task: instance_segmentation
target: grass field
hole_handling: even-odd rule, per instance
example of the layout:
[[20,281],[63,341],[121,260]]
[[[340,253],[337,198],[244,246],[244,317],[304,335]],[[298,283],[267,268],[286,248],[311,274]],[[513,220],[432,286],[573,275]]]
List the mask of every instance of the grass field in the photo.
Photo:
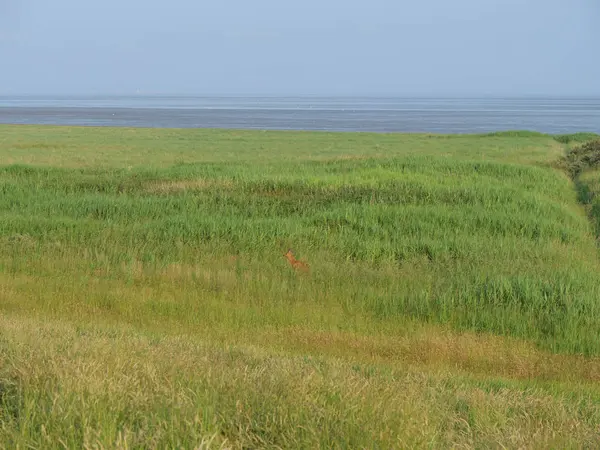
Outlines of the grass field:
[[[554,137],[524,132],[469,136],[0,126],[0,446],[11,448],[517,448],[593,448],[600,440],[600,263],[596,241],[600,227],[600,171],[586,168],[573,181],[561,163],[564,152],[593,135]],[[311,266],[310,274],[296,274],[282,255],[290,248]]]

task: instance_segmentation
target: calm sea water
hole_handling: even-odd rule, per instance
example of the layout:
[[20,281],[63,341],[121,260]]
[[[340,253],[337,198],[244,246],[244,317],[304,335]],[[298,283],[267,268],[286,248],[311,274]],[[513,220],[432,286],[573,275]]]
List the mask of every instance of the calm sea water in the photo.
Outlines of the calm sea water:
[[504,130],[524,129],[550,133],[568,133],[582,131],[600,132],[600,98],[369,98],[285,97],[218,97],[146,96],[59,97],[0,97],[0,124],[39,124],[182,128],[196,127],[209,128],[399,132],[476,133]]

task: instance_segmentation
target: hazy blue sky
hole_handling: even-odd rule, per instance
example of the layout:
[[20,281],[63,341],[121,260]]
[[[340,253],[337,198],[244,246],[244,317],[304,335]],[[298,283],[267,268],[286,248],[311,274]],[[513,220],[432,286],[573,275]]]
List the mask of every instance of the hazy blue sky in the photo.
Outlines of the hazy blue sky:
[[295,0],[168,0],[0,0],[0,94],[133,93],[138,89],[146,93],[247,94],[287,94],[508,95],[537,94],[600,95],[600,0]]

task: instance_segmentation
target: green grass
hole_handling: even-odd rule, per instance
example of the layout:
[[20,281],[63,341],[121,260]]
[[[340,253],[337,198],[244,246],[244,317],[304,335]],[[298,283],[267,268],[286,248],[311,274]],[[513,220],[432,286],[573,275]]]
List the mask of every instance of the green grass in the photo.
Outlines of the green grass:
[[559,142],[566,144],[575,143],[583,143],[600,138],[600,134],[584,132],[579,132],[579,133],[559,135],[555,136],[555,139]]
[[[338,448],[550,446],[559,448],[589,446],[599,438],[600,412],[598,382],[600,370],[600,282],[595,230],[579,192],[559,163],[570,141],[527,131],[465,136],[54,127],[0,126],[0,405],[0,442],[8,447],[229,447]],[[282,255],[290,247],[311,265],[310,275],[295,275]],[[590,170],[580,180],[593,191],[597,178]]]

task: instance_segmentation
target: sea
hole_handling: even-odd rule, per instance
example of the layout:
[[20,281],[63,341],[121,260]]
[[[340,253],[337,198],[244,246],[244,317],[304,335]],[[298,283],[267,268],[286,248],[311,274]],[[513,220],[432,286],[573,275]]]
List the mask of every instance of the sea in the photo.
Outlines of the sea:
[[554,134],[582,132],[600,132],[600,97],[435,98],[387,97],[291,97],[130,95],[126,96],[0,96],[0,124],[38,124],[94,126],[185,128],[210,128],[379,132],[469,133],[482,133],[510,130],[528,130]]

